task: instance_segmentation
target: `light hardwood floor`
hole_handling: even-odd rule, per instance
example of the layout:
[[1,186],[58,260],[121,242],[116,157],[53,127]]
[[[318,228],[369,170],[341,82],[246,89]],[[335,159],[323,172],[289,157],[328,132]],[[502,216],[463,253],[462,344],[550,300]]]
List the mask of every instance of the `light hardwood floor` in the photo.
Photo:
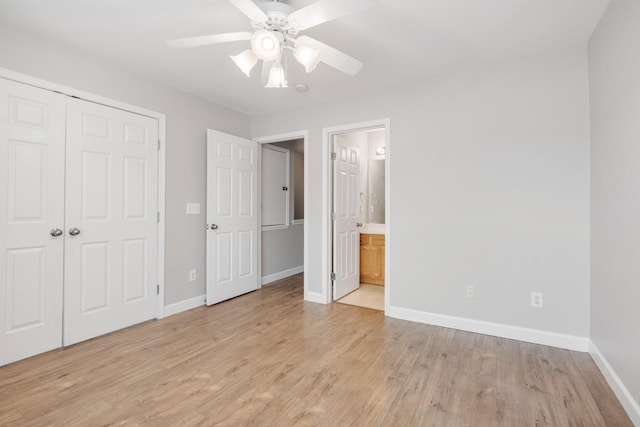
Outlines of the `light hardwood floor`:
[[631,423],[588,354],[386,318],[381,311],[338,304],[322,305],[302,301],[302,276],[294,276],[264,289],[209,308],[201,307],[160,321],[154,321],[0,368],[0,425],[35,426],[164,425],[285,426],[301,425],[344,426],[631,426]]

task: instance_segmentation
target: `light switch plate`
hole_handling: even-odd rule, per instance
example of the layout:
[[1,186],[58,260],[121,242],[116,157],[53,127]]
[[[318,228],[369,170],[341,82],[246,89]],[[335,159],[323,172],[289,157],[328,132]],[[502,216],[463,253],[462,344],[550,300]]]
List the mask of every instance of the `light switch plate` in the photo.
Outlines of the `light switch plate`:
[[200,204],[198,203],[187,203],[186,206],[186,213],[189,214],[200,214]]

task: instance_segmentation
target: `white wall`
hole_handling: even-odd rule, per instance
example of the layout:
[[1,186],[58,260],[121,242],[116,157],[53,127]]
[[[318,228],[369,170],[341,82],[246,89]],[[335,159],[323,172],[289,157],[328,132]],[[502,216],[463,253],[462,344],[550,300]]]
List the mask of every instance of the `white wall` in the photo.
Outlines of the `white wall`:
[[[391,306],[588,337],[589,333],[589,113],[586,48],[546,57],[526,59],[427,79],[422,83],[398,89],[252,118],[252,135],[258,137],[308,128],[310,137],[309,149],[310,211],[305,219],[309,224],[310,265],[306,274],[311,292],[321,291],[322,141],[322,128],[389,117],[391,133],[390,149],[391,191]],[[544,309],[530,308],[531,290],[544,292]],[[465,286],[476,286],[476,299],[465,299]]]
[[261,237],[262,261],[261,265],[262,275],[262,279],[275,276],[282,272],[304,266],[304,229],[302,224],[292,225],[291,222],[294,217],[294,208],[295,186],[305,184],[295,182],[295,174],[296,162],[302,159],[294,155],[295,145],[296,141],[290,141],[271,144],[290,150],[290,192],[289,190],[290,203],[289,228],[280,230],[261,231]]
[[[205,294],[205,232],[206,134],[206,128],[212,128],[244,137],[248,136],[250,126],[248,117],[172,88],[151,81],[143,77],[92,58],[61,48],[28,35],[0,25],[0,67],[8,69],[166,114],[167,123],[166,226],[166,286],[165,303],[169,304]],[[186,202],[200,202],[202,215],[185,215]],[[195,267],[198,272],[198,281],[188,282],[188,271]]]
[[589,44],[589,67],[591,100],[592,156],[591,243],[592,250],[591,287],[591,338],[626,387],[635,403],[635,423],[640,426],[640,334],[637,329],[640,323],[640,201],[640,4],[637,0],[612,0]]

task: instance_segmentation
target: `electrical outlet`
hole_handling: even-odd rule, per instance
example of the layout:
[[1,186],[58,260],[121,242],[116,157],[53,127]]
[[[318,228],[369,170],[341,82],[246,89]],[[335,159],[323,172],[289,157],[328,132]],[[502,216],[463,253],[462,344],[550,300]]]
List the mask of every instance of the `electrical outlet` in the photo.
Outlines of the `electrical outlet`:
[[197,278],[197,271],[195,269],[191,269],[189,273],[189,281],[195,281]]
[[537,308],[542,308],[543,306],[543,294],[540,292],[531,292],[531,306]]
[[189,214],[200,214],[200,204],[198,203],[187,203],[186,206],[186,213]]
[[474,286],[467,286],[466,291],[466,298],[471,299],[475,298],[475,290]]

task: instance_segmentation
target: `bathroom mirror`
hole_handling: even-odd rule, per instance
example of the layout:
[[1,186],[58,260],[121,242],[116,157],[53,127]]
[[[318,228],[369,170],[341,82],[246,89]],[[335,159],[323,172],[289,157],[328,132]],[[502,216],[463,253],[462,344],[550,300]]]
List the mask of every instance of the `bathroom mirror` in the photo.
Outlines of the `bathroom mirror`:
[[368,166],[368,190],[369,194],[368,203],[368,215],[370,223],[381,224],[385,224],[385,159],[380,160],[370,160]]

